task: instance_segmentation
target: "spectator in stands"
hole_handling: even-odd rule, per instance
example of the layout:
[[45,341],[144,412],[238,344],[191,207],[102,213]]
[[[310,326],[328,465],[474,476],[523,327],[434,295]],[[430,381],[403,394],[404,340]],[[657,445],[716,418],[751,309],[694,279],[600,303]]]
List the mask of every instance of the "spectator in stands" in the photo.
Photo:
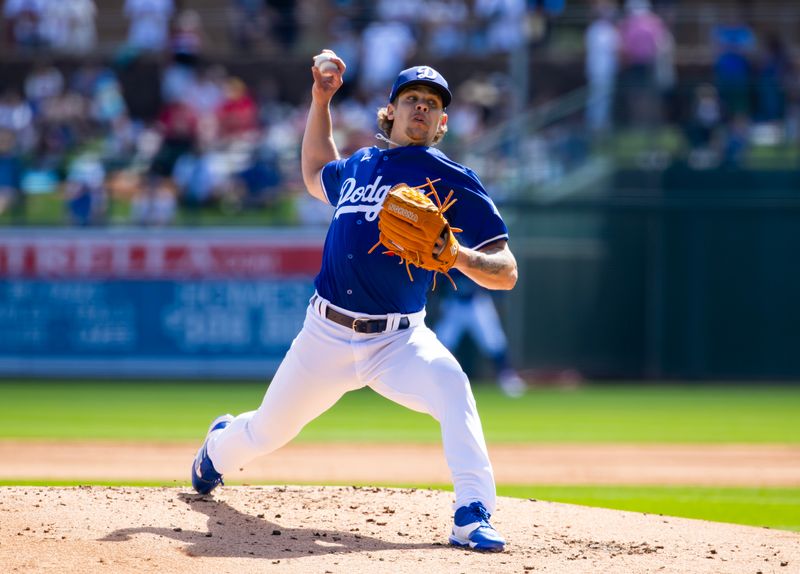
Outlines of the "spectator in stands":
[[505,99],[499,87],[490,78],[479,75],[474,75],[463,82],[458,89],[458,97],[459,105],[448,114],[448,137],[458,142],[465,140],[475,141],[486,130],[487,124],[492,115],[498,113],[499,103]]
[[625,96],[625,102],[630,121],[637,126],[652,126],[661,120],[661,111],[657,71],[659,60],[663,55],[663,51],[670,48],[670,35],[662,19],[651,10],[649,0],[626,0],[626,14],[619,27],[622,64],[621,86]]
[[378,0],[377,5],[377,19],[387,22],[400,22],[404,23],[415,37],[420,38],[420,27],[424,17],[424,13],[428,8],[428,3],[423,0],[404,0],[402,3],[395,0]]
[[127,105],[123,96],[121,87],[115,73],[109,68],[98,69],[87,95],[90,99],[91,115],[94,120],[105,126],[111,124],[120,119],[127,116]]
[[193,63],[182,61],[178,58],[173,58],[163,71],[161,81],[161,99],[166,103],[181,101],[191,106],[194,95],[193,90],[197,82],[197,69]]
[[212,169],[210,156],[200,143],[196,142],[193,148],[180,156],[175,164],[172,176],[174,182],[177,187],[181,204],[193,209],[210,205],[216,198],[216,187],[217,183],[215,174]]
[[364,31],[362,36],[360,89],[369,94],[384,90],[386,85],[391,85],[399,72],[406,67],[406,63],[414,52],[417,42],[408,24],[398,21],[388,21],[378,20],[369,24]]
[[246,85],[240,78],[230,76],[225,83],[224,98],[217,111],[218,135],[223,141],[236,138],[249,137],[256,134],[259,127],[258,108]]
[[194,84],[190,88],[191,97],[188,102],[194,107],[197,114],[201,117],[213,116],[224,100],[225,96],[224,90],[227,77],[227,73],[224,67],[216,65],[198,69]]
[[181,11],[177,16],[173,25],[170,38],[170,45],[172,54],[175,61],[191,66],[195,66],[198,62],[202,52],[203,42],[203,36],[202,21],[198,12],[194,10],[187,9]]
[[614,20],[615,16],[615,4],[609,0],[597,0],[594,6],[595,18],[587,29],[585,36],[585,47],[586,53],[585,64],[588,92],[588,101],[586,111],[587,128],[594,134],[603,134],[609,131],[612,121],[612,106],[618,68],[618,54],[620,46],[620,40]]
[[72,11],[70,21],[70,31],[68,43],[66,48],[68,52],[80,55],[85,55],[90,53],[95,49],[97,42],[96,20],[97,10],[94,0],[72,0],[70,3]]
[[661,99],[665,105],[670,104],[673,109],[677,106],[676,97],[677,71],[675,59],[676,41],[671,29],[665,24],[663,28],[664,32],[656,60],[655,67],[655,83]]
[[743,19],[739,11],[734,11],[728,21],[715,27],[713,31],[713,42],[717,54],[714,69],[716,85],[722,101],[726,118],[731,118],[739,114],[743,114],[747,116],[751,115],[751,89],[753,81],[753,69],[751,58],[756,47],[756,37],[752,29]]
[[14,132],[9,130],[0,128],[0,215],[5,213],[18,202],[21,196],[21,182],[23,166],[22,161],[16,148]]
[[691,115],[687,124],[686,134],[690,149],[688,159],[690,165],[697,169],[714,167],[719,164],[721,151],[723,126],[721,105],[716,88],[709,84],[702,84],[695,89]]
[[794,73],[787,78],[786,93],[786,118],[785,125],[787,141],[794,143],[800,142],[800,72],[797,65],[799,62],[793,62]]
[[95,153],[86,152],[79,155],[70,162],[65,187],[65,199],[69,220],[73,225],[84,226],[99,224],[105,221],[108,200],[105,185],[105,170],[100,159]]
[[566,5],[566,0],[526,0],[528,11],[526,25],[528,37],[533,44],[539,45],[547,42],[550,36],[552,25],[552,20],[564,12]]
[[97,9],[93,0],[43,0],[45,4],[45,9],[43,13],[42,32],[46,43],[52,51],[77,55],[86,55],[94,49],[97,39],[95,21]]
[[89,139],[90,121],[90,101],[76,90],[66,89],[62,93],[46,100],[42,105],[40,117],[40,124],[44,127],[49,127],[57,130],[63,140],[63,146],[68,153],[74,146]]
[[13,133],[17,147],[23,152],[28,151],[34,146],[36,136],[33,124],[33,110],[26,100],[16,91],[12,89],[6,89],[0,96],[0,130],[7,130]]
[[33,67],[25,79],[24,90],[26,99],[31,106],[35,117],[39,116],[47,101],[60,95],[64,91],[65,80],[63,75],[60,70],[49,62],[43,61],[39,61]]
[[379,3],[374,0],[334,0],[335,9],[337,14],[349,20],[352,24],[357,35],[361,35],[368,24],[372,22],[378,18]]
[[165,105],[160,114],[156,125],[162,137],[161,147],[154,161],[154,168],[157,173],[166,177],[170,175],[178,157],[190,150],[195,143],[197,136],[197,116],[189,105],[179,100]]
[[18,50],[27,52],[40,49],[44,44],[41,27],[45,5],[43,0],[6,0],[3,11],[3,15],[6,22],[6,31],[9,44]]
[[756,84],[756,103],[755,120],[761,122],[779,122],[786,118],[787,96],[791,88],[791,80],[795,72],[795,67],[785,44],[780,36],[773,34],[767,38],[757,69]]
[[38,191],[54,191],[61,178],[64,168],[64,164],[71,147],[75,142],[67,125],[44,123],[38,129],[38,135],[35,146],[32,151],[25,180],[33,173],[36,180],[47,183],[38,187]]
[[191,96],[187,102],[193,109],[198,118],[198,138],[204,142],[211,141],[216,137],[217,123],[216,112],[225,100],[225,84],[227,77],[227,73],[223,66],[201,67],[197,69],[192,83],[189,87],[188,92]]
[[266,17],[264,0],[230,0],[229,7],[229,32],[232,43],[238,50],[247,53],[251,52],[256,45],[263,41],[266,29]]
[[[421,23],[423,28],[424,44],[427,52],[435,54],[440,57],[447,57],[465,53],[467,51],[468,39],[467,31],[469,14],[469,8],[465,0],[438,0],[431,2],[426,2],[425,8],[422,12]],[[348,70],[350,66],[349,61],[345,58],[348,63]]]
[[153,186],[146,185],[139,187],[131,202],[131,220],[134,224],[145,226],[163,227],[174,223],[177,212],[177,203],[172,185],[164,184]]
[[511,52],[523,45],[526,41],[525,34],[525,26],[527,15],[526,0],[475,0],[474,7],[476,18],[479,23],[478,30],[483,32],[480,44],[484,50],[475,50],[479,53],[494,53]]
[[174,11],[173,0],[125,0],[124,12],[130,21],[128,40],[128,46],[138,51],[159,53],[166,49],[169,36],[169,24]]
[[733,166],[739,166],[743,163],[750,146],[749,132],[750,130],[751,118],[745,114],[739,113],[730,120],[726,125],[722,160],[724,165]]
[[36,132],[36,145],[30,165],[32,169],[49,181],[60,181],[65,162],[77,144],[89,141],[90,131],[89,103],[87,98],[77,91],[68,87],[61,72],[51,66],[38,66],[26,81],[26,90],[35,112],[33,125]]
[[279,157],[276,151],[271,146],[263,144],[254,148],[245,168],[236,174],[236,181],[241,185],[243,193],[241,197],[242,208],[272,205],[279,195],[283,178],[281,173]]
[[142,196],[144,202],[148,203],[160,198],[164,187],[171,185],[171,181],[176,163],[180,157],[189,152],[197,145],[198,137],[198,118],[191,106],[182,101],[178,100],[166,104],[159,115],[157,126],[161,139],[160,147],[152,160]]
[[51,52],[62,52],[68,41],[69,27],[70,3],[57,0],[41,0],[43,8],[40,26],[40,30],[43,44]]
[[103,141],[106,158],[115,168],[128,164],[134,149],[138,123],[131,120],[126,102],[122,93],[122,89],[117,77],[113,70],[109,68],[98,68],[93,82],[89,87],[88,97],[90,117],[100,128],[100,137]]

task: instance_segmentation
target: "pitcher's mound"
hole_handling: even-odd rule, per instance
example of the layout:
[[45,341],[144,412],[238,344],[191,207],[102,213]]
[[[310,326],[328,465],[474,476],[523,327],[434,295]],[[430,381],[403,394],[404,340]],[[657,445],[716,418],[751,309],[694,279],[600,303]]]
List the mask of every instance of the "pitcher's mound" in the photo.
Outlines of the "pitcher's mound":
[[407,488],[291,487],[222,487],[212,496],[198,496],[186,488],[28,487],[0,488],[0,561],[5,572],[114,573],[258,572],[371,573],[508,572],[743,573],[800,571],[800,535],[796,533],[520,499],[500,498],[493,523],[509,542],[505,553],[483,554],[447,546],[452,514],[452,493]]

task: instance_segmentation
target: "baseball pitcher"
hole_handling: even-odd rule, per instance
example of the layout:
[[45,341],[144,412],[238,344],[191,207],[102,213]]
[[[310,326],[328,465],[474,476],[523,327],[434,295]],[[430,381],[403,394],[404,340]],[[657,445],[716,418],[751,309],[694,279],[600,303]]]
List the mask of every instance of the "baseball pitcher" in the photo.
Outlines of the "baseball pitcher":
[[508,228],[476,175],[433,147],[445,134],[452,95],[444,77],[428,65],[402,70],[390,90],[387,105],[376,112],[383,145],[360,149],[348,158],[341,158],[332,134],[330,101],[341,85],[346,63],[328,50],[315,57],[311,103],[302,145],[302,175],[309,194],[335,208],[324,245],[323,260],[303,326],[276,373],[258,409],[235,417],[226,414],[213,421],[192,466],[192,487],[206,494],[222,483],[223,475],[286,444],[309,422],[330,408],[344,393],[367,386],[396,403],[433,416],[441,425],[444,451],[455,488],[454,523],[449,540],[452,545],[487,551],[503,551],[506,542],[489,522],[496,500],[494,477],[470,384],[460,365],[424,322],[426,295],[436,281],[447,281],[448,271],[454,268],[488,289],[511,289],[517,281],[517,264],[508,246]]

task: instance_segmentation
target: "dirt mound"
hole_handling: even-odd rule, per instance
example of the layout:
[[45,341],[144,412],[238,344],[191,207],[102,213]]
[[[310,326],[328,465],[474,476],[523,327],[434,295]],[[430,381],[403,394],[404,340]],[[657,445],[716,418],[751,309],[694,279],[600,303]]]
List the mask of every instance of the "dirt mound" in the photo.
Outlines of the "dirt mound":
[[[491,444],[489,449],[497,484],[610,484],[657,485],[797,487],[800,483],[800,448],[794,445],[594,445]],[[299,443],[289,445],[250,463],[243,472],[231,472],[226,477],[230,482],[272,484],[450,484],[451,476],[440,444],[321,444]],[[198,442],[165,444],[131,442],[29,441],[0,441],[0,459],[14,464],[0,466],[0,478],[8,480],[67,480],[92,482],[111,480],[121,483],[141,481],[163,481],[163,485],[173,485],[176,477],[186,481],[189,467],[198,447]]]
[[223,487],[212,496],[199,496],[181,488],[76,487],[70,488],[0,487],[0,562],[6,572],[112,573],[257,572],[403,573],[410,572],[664,572],[685,573],[800,572],[800,537],[797,533],[519,499],[501,498],[493,523],[508,539],[508,550],[501,554],[482,554],[448,547],[452,493],[411,489],[324,487]]

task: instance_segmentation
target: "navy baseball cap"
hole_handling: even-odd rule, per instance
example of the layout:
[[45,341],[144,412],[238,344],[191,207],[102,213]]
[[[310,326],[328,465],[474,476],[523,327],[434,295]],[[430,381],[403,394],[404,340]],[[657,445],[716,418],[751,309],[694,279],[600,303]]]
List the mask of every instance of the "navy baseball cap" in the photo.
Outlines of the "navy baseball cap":
[[442,75],[430,66],[415,66],[402,71],[398,76],[393,86],[388,101],[393,102],[399,93],[403,89],[412,85],[419,84],[425,85],[434,89],[441,95],[443,107],[447,107],[453,98],[448,86],[448,83]]

